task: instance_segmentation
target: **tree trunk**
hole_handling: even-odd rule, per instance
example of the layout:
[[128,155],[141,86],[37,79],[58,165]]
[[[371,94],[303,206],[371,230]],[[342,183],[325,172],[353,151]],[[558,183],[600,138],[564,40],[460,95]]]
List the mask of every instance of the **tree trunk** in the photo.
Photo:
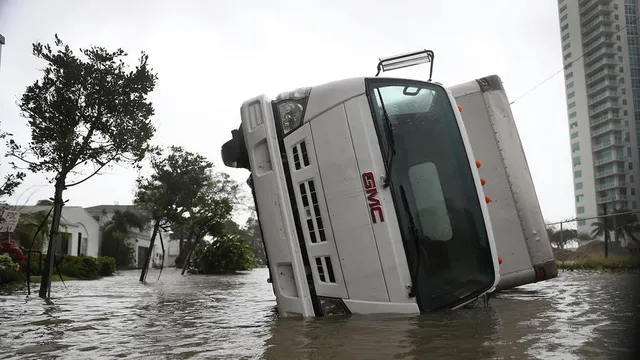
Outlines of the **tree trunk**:
[[[176,267],[184,267],[185,253],[189,251],[191,249],[192,241],[191,241],[194,235],[194,231],[193,229],[189,231],[189,234],[185,242],[184,240],[179,253],[179,254],[176,259],[175,262]],[[183,238],[183,234],[181,234],[181,238]]]
[[179,250],[179,254],[181,254],[183,250],[184,246],[184,227],[181,226],[180,229]]
[[56,240],[58,240],[59,234],[58,232],[60,224],[62,207],[64,206],[64,202],[62,196],[63,191],[65,187],[65,183],[64,176],[59,175],[55,185],[54,206],[52,222],[44,269],[43,268],[42,278],[39,291],[39,297],[43,299],[49,299],[50,288],[53,271],[55,255],[55,248]]
[[145,282],[152,254],[153,246],[154,248],[155,239],[158,233],[160,225],[160,220],[156,220],[155,224],[154,225],[152,236],[150,240],[149,249],[146,256],[144,264],[139,281],[141,282]]
[[199,237],[197,235],[196,238],[183,264],[181,275],[185,275],[184,274],[188,266],[191,256],[198,244]]

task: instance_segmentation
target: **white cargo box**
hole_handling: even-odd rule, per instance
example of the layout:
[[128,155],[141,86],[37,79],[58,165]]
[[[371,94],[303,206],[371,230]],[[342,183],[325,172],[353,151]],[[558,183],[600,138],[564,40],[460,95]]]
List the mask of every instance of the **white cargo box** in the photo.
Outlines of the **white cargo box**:
[[492,201],[488,206],[499,257],[503,260],[500,269],[500,281],[496,290],[501,290],[556,277],[558,272],[526,158],[508,100],[500,78],[495,75],[450,87],[457,103],[461,106],[463,119],[475,157],[481,163],[480,176],[487,181],[483,191]]

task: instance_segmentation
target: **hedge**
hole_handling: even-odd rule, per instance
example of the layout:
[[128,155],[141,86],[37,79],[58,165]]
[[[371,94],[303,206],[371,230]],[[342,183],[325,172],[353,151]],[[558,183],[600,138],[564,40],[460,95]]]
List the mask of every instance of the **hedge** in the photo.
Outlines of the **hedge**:
[[[56,261],[61,273],[64,275],[80,279],[96,279],[103,276],[109,276],[113,275],[116,269],[116,264],[115,259],[111,257],[103,256],[97,258],[84,255],[77,256],[67,255],[56,255]],[[33,253],[29,254],[31,258],[30,269],[30,275],[34,276],[41,275],[45,265],[46,255],[42,255],[42,263],[39,263],[39,254]],[[23,263],[23,272],[26,276],[28,264],[26,257]],[[54,275],[57,275],[58,271],[54,266]]]
[[640,264],[629,256],[630,257],[594,257],[572,261],[555,261],[559,269],[572,271],[575,270],[604,270],[615,271],[636,270],[640,268]]

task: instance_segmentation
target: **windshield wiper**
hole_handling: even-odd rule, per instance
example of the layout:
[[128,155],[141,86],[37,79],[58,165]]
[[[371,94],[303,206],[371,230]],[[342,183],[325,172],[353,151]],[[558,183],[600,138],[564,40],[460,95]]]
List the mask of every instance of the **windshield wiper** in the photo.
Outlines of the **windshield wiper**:
[[384,122],[386,138],[388,146],[387,156],[385,165],[386,171],[383,183],[384,189],[390,185],[391,169],[394,157],[396,152],[392,126],[387,112],[384,103],[381,93],[379,88],[376,88],[380,101],[381,108],[383,113]]

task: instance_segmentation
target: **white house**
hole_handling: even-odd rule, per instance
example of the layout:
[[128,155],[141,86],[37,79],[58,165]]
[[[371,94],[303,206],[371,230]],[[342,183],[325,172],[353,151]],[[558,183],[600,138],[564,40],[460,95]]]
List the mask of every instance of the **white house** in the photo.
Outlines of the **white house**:
[[[153,227],[153,223],[149,222],[146,229],[139,231],[136,229],[130,229],[130,233],[126,240],[127,243],[133,247],[134,251],[135,266],[139,268],[143,266],[145,258],[149,250]],[[140,213],[144,213],[144,211],[139,209],[132,205],[100,205],[89,207],[84,209],[98,221],[100,228],[111,220],[116,211],[124,211],[128,210]],[[151,265],[155,264],[160,265],[162,258],[162,246],[160,240],[160,236],[158,236],[152,250],[152,261]],[[169,266],[166,261],[168,251],[169,233],[162,231],[162,237],[165,247],[165,266]],[[100,236],[100,245],[102,241],[102,236]]]
[[[99,255],[99,240],[100,234],[98,222],[83,208],[78,206],[63,206],[60,227],[60,232],[68,233],[69,235],[66,239],[64,238],[56,243],[56,252],[76,256],[80,254],[96,257]],[[51,205],[38,205],[36,206],[29,206],[15,207],[15,210],[19,210],[22,214],[40,212],[38,211],[49,212]],[[42,252],[47,252],[45,247]]]

